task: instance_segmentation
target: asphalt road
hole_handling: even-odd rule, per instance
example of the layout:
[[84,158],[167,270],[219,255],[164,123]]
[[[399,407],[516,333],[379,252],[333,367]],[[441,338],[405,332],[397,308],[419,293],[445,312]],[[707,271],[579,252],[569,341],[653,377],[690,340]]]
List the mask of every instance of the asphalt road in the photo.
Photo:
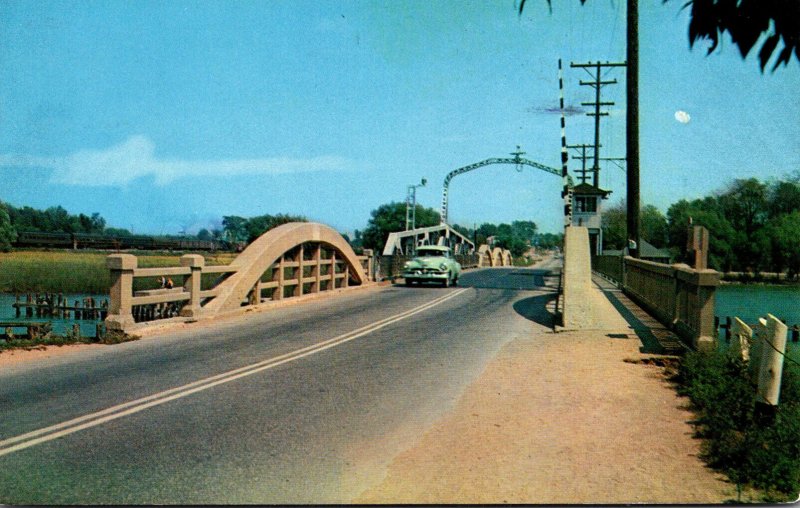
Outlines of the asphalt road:
[[457,288],[393,286],[355,291],[349,294],[249,315],[238,319],[51,360],[17,365],[0,372],[0,504],[127,504],[346,503],[372,483],[379,481],[392,457],[418,440],[427,428],[454,404],[460,394],[505,342],[551,324],[545,305],[553,296],[554,279],[546,276],[558,265],[554,260],[540,269],[502,268],[464,272]]

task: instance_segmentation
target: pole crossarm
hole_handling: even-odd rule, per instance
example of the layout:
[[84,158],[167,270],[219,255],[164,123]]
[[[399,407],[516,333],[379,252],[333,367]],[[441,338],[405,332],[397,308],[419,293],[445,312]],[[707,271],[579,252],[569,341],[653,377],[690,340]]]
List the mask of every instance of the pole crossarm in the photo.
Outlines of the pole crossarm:
[[555,175],[562,176],[562,170],[558,169],[524,158],[520,156],[521,152],[515,152],[513,157],[495,158],[491,158],[453,170],[444,179],[442,204],[441,213],[441,223],[446,224],[448,219],[447,215],[448,209],[448,193],[450,181],[456,176],[486,166],[496,164],[511,164],[519,167],[524,166],[528,166],[548,172]]

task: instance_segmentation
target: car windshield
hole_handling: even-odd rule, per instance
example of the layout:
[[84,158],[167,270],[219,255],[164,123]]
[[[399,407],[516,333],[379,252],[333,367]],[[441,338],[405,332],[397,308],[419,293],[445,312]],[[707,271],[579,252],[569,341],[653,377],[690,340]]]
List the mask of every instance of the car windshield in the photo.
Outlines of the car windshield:
[[449,257],[449,252],[435,249],[418,249],[416,254],[419,256],[436,256]]

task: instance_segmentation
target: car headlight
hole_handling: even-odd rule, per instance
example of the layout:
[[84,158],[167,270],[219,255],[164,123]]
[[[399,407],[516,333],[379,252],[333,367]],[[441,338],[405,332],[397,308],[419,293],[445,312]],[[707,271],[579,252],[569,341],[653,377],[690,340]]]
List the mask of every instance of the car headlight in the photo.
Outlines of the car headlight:
[[411,263],[409,262],[405,262],[404,264],[404,268],[407,269],[411,267]]
[[440,264],[440,270],[445,271],[447,269],[447,265],[445,263],[441,263],[443,264]]

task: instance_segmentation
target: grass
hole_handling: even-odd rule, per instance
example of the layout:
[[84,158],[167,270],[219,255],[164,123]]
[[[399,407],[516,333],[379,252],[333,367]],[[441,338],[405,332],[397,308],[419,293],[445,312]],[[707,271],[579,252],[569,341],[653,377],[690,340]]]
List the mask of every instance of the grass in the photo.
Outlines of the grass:
[[10,339],[6,336],[0,335],[0,353],[7,350],[20,349],[27,350],[42,349],[46,346],[59,346],[75,344],[104,344],[108,345],[121,343],[139,339],[140,337],[135,335],[131,335],[118,331],[108,331],[102,335],[99,339],[92,337],[83,337],[69,331],[62,335],[55,335],[51,333],[46,333],[41,337],[33,339],[27,338],[16,338]]
[[680,393],[689,397],[697,417],[694,422],[698,437],[703,439],[702,458],[712,467],[725,473],[737,486],[740,498],[735,501],[742,502],[742,492],[749,492],[751,501],[772,502],[794,501],[800,493],[800,368],[790,362],[784,363],[780,400],[776,410],[764,414],[764,408],[757,403],[755,385],[745,363],[719,352],[709,353],[692,352],[683,357],[675,379]]
[[[20,250],[8,253],[0,253],[0,292],[11,293],[47,292],[99,294],[108,294],[111,282],[109,269],[105,267],[108,252],[91,251]],[[181,254],[157,252],[130,252],[138,257],[138,267],[154,267],[179,266]],[[223,253],[203,254],[207,265],[228,265],[235,257],[236,253]],[[156,281],[140,281],[136,289],[154,285]]]

